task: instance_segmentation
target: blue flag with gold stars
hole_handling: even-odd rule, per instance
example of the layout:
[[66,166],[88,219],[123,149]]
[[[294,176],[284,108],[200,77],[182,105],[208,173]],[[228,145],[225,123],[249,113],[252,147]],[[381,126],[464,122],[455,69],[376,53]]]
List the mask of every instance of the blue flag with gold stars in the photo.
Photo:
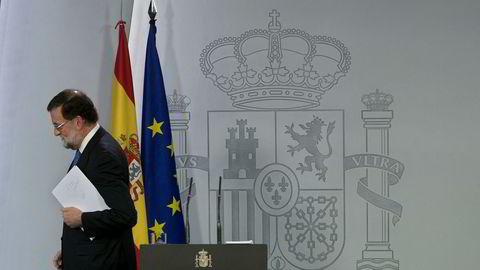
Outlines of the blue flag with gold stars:
[[185,243],[185,230],[176,175],[176,169],[170,122],[166,96],[162,73],[156,46],[156,30],[154,14],[151,19],[146,52],[143,101],[141,149],[141,157],[144,180],[149,238],[150,243],[162,242],[167,243]]

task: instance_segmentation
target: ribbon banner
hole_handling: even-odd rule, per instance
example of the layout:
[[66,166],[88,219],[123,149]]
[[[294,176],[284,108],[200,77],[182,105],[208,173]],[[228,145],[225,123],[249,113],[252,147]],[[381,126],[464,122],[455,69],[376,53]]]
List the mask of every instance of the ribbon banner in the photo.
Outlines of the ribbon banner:
[[194,155],[176,155],[175,158],[177,169],[184,168],[190,168],[199,169],[204,171],[208,171],[209,165],[209,161],[207,157],[198,156]]
[[[390,157],[376,154],[356,154],[344,158],[344,165],[345,171],[357,168],[375,168],[387,172],[388,185],[394,185],[398,183],[404,171],[404,165],[400,162]],[[368,181],[367,176],[359,180],[357,184],[357,194],[363,199],[379,208],[388,211],[394,215],[392,222],[395,225],[400,219],[402,212],[402,205],[395,201],[389,198],[375,192],[368,188]]]

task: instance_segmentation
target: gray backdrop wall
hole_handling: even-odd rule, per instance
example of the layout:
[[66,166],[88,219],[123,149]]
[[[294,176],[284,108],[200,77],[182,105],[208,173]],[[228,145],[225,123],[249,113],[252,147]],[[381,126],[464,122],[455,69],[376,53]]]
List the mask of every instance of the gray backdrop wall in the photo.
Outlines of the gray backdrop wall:
[[[62,89],[72,87],[84,89],[98,106],[101,124],[107,126],[109,120],[112,71],[118,36],[114,29],[117,20],[120,15],[120,1],[16,1],[3,0],[0,11],[0,122],[2,127],[0,133],[0,147],[3,153],[0,168],[2,172],[0,204],[0,233],[2,241],[0,245],[0,257],[2,262],[2,269],[52,269],[51,258],[60,247],[60,238],[62,223],[59,203],[51,196],[51,190],[64,174],[73,154],[63,149],[57,138],[53,138],[53,131],[46,106],[51,98]],[[132,4],[125,1],[124,16],[129,21]]]
[[[171,117],[188,117],[188,123],[175,131],[180,170],[183,178],[194,176],[197,190],[192,203],[192,241],[198,243],[214,242],[214,202],[216,179],[221,175],[226,178],[222,211],[226,240],[253,240],[270,245],[269,269],[277,269],[437,269],[477,268],[480,189],[476,169],[480,147],[478,141],[479,91],[480,1],[449,1],[170,1],[158,1],[157,41],[168,94],[187,96],[190,104],[178,103],[178,111],[172,111]],[[51,97],[64,87],[84,88],[99,108],[102,126],[109,125],[111,78],[116,45],[115,25],[120,9],[119,1],[15,1],[3,0],[0,10],[0,166],[3,177],[0,181],[0,259],[8,269],[49,269],[51,257],[58,248],[61,225],[59,206],[50,192],[63,175],[72,156],[52,134],[52,128],[45,107]],[[133,3],[125,0],[124,13],[128,22]],[[309,165],[308,155],[313,162],[311,171],[300,169]],[[311,134],[322,135],[316,145]],[[386,95],[366,96],[377,91]]]

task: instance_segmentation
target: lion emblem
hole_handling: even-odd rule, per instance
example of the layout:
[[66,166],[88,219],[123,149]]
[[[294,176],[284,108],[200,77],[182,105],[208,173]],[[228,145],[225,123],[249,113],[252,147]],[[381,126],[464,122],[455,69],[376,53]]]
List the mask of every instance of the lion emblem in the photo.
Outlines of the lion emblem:
[[313,116],[314,119],[304,125],[299,123],[299,125],[305,132],[305,134],[300,134],[295,131],[293,122],[290,126],[285,126],[287,130],[285,132],[286,134],[290,134],[292,139],[299,143],[295,146],[289,145],[287,152],[291,153],[291,156],[294,156],[294,153],[305,149],[309,155],[304,158],[304,163],[299,163],[299,167],[295,168],[303,174],[306,171],[313,172],[313,168],[312,164],[314,164],[317,171],[316,176],[318,176],[318,180],[326,181],[326,173],[328,168],[324,165],[324,161],[332,155],[332,148],[329,139],[329,137],[335,126],[335,121],[328,123],[328,127],[326,129],[326,141],[328,148],[328,153],[325,154],[321,153],[318,147],[320,142],[323,140],[322,131],[326,125],[324,121],[317,116]]

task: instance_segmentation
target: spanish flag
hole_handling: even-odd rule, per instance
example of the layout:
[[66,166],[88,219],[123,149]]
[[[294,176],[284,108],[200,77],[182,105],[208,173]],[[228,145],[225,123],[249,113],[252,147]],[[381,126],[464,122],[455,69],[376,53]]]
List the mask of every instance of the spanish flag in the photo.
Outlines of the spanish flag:
[[116,24],[119,29],[119,40],[112,85],[112,134],[120,144],[128,158],[130,178],[129,190],[135,205],[138,217],[137,224],[132,228],[137,255],[137,269],[139,269],[139,252],[141,244],[148,244],[148,238],[146,222],[145,199],[142,172],[140,161],[140,150],[138,141],[135,106],[130,60],[124,26],[125,21],[120,21]]

